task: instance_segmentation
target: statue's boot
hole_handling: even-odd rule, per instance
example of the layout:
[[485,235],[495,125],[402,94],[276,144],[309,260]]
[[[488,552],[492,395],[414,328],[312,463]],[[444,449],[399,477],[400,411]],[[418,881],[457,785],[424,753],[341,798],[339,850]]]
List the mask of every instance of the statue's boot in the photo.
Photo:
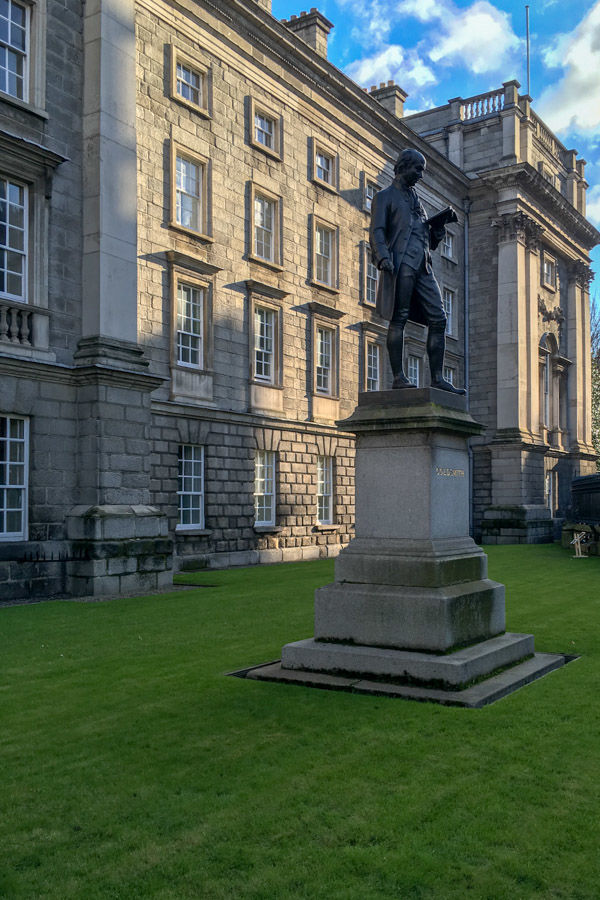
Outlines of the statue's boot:
[[404,325],[398,325],[390,324],[387,337],[387,347],[393,374],[392,389],[414,387],[405,374],[403,368]]
[[427,350],[431,375],[431,386],[445,391],[461,395],[467,394],[465,389],[459,389],[455,387],[443,377],[443,368],[445,349],[445,332],[436,331],[434,325],[434,331],[430,326],[427,341]]

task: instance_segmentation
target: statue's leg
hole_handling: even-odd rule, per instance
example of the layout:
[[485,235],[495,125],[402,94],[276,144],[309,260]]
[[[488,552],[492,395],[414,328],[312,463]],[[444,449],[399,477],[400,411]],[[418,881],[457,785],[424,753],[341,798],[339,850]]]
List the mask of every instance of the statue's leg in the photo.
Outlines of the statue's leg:
[[414,387],[405,374],[403,366],[404,330],[410,306],[410,300],[414,285],[414,273],[408,266],[402,266],[396,280],[396,292],[394,312],[388,328],[387,341],[387,347],[393,375],[393,388]]
[[464,395],[467,391],[455,387],[443,377],[443,370],[445,350],[445,344],[446,316],[439,287],[433,273],[422,267],[418,274],[416,288],[423,312],[428,325],[427,351],[431,376],[431,386],[449,392]]

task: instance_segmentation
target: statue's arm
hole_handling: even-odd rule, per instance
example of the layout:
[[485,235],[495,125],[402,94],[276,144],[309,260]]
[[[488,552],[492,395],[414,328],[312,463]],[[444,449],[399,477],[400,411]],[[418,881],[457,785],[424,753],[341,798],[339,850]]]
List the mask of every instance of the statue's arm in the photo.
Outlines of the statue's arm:
[[387,223],[388,215],[387,204],[379,192],[373,197],[371,209],[370,236],[370,244],[373,261],[379,270],[387,259],[392,264],[392,260],[387,241]]

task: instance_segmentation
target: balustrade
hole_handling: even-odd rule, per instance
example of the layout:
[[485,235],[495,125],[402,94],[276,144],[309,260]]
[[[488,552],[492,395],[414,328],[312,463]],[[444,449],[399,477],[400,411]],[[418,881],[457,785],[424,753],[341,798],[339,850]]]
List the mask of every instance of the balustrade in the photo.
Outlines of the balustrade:
[[9,345],[27,348],[48,349],[48,311],[30,307],[8,300],[0,299],[0,345]]
[[504,90],[501,89],[483,94],[464,100],[461,105],[461,120],[468,121],[498,114],[504,107]]

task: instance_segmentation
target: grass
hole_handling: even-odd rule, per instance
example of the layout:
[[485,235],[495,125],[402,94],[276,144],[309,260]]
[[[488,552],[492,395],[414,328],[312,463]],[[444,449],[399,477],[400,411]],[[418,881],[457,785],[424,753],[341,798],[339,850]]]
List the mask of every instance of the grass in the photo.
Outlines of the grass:
[[0,640],[3,675],[0,685],[0,898],[242,898],[352,900],[375,898],[599,898],[600,870],[597,818],[599,805],[600,559],[574,560],[558,546],[489,547],[490,576],[507,584],[507,629],[535,633],[537,650],[581,654],[581,659],[490,707],[470,710],[226,678],[223,673],[278,658],[283,643],[311,635],[313,588],[333,579],[329,561],[185,575],[181,580],[208,585],[167,595],[87,604],[59,601],[0,609]]

